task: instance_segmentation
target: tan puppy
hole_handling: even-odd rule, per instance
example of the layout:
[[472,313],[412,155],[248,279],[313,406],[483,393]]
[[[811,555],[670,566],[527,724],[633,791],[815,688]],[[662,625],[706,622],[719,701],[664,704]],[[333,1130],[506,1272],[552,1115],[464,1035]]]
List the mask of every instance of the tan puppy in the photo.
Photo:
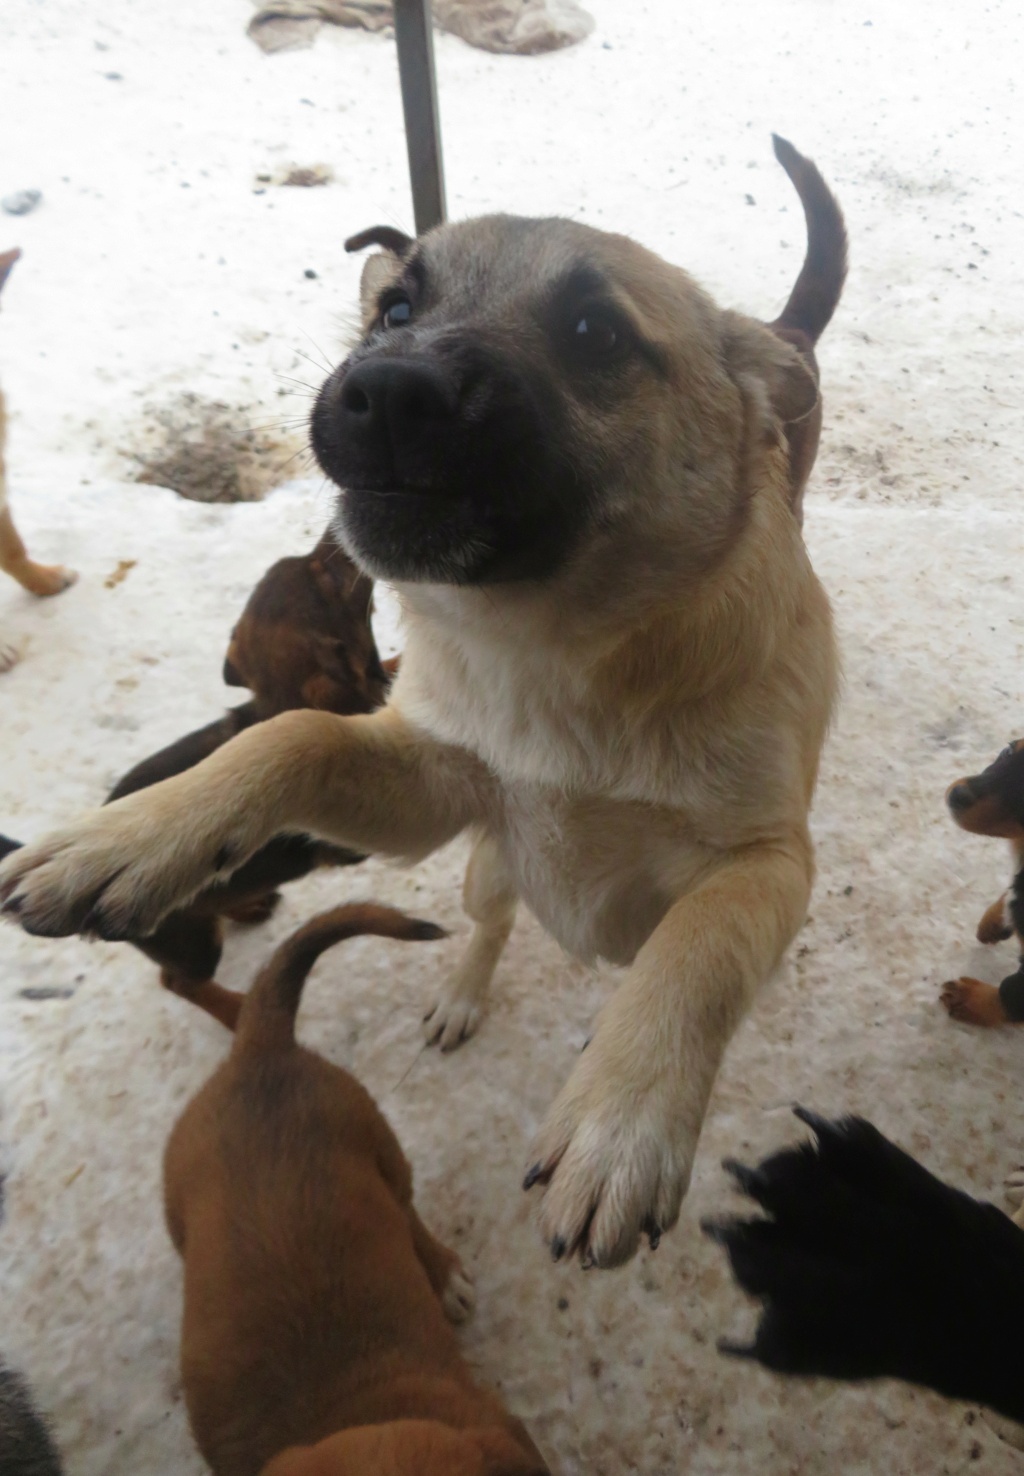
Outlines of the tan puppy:
[[498,1398],[474,1385],[450,1326],[472,1310],[472,1289],[457,1256],[432,1237],[413,1208],[411,1171],[394,1134],[368,1094],[351,1075],[295,1043],[294,1022],[305,979],[321,951],[344,938],[367,932],[411,940],[443,937],[442,930],[385,907],[368,904],[338,908],[311,921],[279,947],[246,997],[224,990],[213,1014],[238,1028],[231,1055],[188,1106],[171,1134],[165,1157],[165,1199],[169,1231],[186,1264],[181,1377],[196,1443],[217,1476],[450,1476],[546,1476],[547,1469],[521,1424],[506,1413]]
[[[3,455],[6,442],[6,406],[0,391],[0,568],[13,577],[29,592],[40,597],[55,595],[70,585],[77,576],[72,572],[58,566],[45,566],[31,560],[13,522],[7,499],[5,467]],[[21,253],[19,248],[0,253],[0,290]],[[0,671],[8,670],[18,660],[18,650],[0,636]]]
[[816,381],[798,351],[755,320],[718,308],[690,277],[630,240],[563,220],[496,216],[439,228],[415,243],[383,228],[368,234],[390,248],[369,260],[363,276],[364,339],[320,392],[312,438],[322,466],[341,485],[337,531],[364,570],[398,584],[407,642],[387,706],[367,718],[296,711],[245,732],[188,773],[119,802],[20,852],[0,868],[0,894],[28,931],[56,935],[82,930],[113,938],[144,929],[284,829],[316,830],[356,849],[418,859],[470,828],[477,841],[467,877],[466,907],[478,925],[464,967],[444,991],[427,1028],[451,1042],[471,1029],[520,897],[569,953],[629,968],[535,1142],[526,1183],[546,1183],[542,1225],[556,1257],[577,1249],[586,1264],[616,1265],[677,1220],[712,1084],[730,1035],[804,920],[814,869],[807,817],[837,680],[829,604],[809,564],[795,515],[786,427],[815,411]]

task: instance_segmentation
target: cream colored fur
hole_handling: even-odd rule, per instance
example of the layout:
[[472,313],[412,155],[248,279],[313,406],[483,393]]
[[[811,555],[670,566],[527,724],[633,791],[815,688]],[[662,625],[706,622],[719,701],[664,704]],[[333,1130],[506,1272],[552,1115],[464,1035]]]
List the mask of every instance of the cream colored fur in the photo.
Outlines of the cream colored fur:
[[[473,1029],[520,897],[571,954],[628,967],[530,1154],[544,1183],[543,1229],[557,1254],[578,1249],[585,1261],[614,1266],[678,1217],[713,1079],[732,1031],[804,921],[814,868],[807,817],[837,679],[829,605],[812,571],[789,502],[788,462],[779,424],[815,402],[796,355],[752,321],[718,311],[684,275],[621,238],[587,233],[629,307],[686,367],[659,400],[623,411],[622,436],[641,412],[653,443],[632,487],[621,487],[614,533],[592,532],[562,571],[543,584],[401,587],[407,646],[388,706],[370,717],[342,718],[319,712],[290,712],[243,733],[193,770],[109,806],[9,858],[0,872],[0,890],[28,928],[45,933],[144,931],[220,872],[229,871],[281,829],[313,830],[351,846],[416,860],[471,826],[478,837],[467,876],[466,907],[477,925],[465,961],[426,1024],[429,1036],[450,1047]],[[692,482],[680,482],[679,445],[703,447]]]

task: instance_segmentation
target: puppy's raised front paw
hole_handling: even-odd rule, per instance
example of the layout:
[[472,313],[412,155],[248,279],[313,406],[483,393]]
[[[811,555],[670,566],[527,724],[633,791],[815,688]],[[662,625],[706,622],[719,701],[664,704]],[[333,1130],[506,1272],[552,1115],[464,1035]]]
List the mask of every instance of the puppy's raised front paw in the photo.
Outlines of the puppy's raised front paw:
[[78,932],[112,941],[150,934],[168,912],[190,898],[212,875],[231,871],[245,856],[220,834],[212,835],[194,805],[179,800],[180,777],[154,789],[142,791],[83,817],[80,821],[14,853],[0,866],[0,905],[30,933],[46,936],[64,936]]
[[476,1304],[476,1290],[472,1279],[460,1261],[456,1261],[452,1268],[442,1299],[443,1309],[448,1320],[454,1324],[460,1324],[468,1320],[473,1314]]
[[977,979],[963,977],[943,984],[940,994],[941,1001],[952,1018],[960,1022],[985,1027],[992,1027],[1007,1024],[1007,1016],[997,988]]
[[979,942],[987,945],[1008,939],[1013,935],[1013,928],[1007,912],[1007,896],[1006,893],[986,910],[978,924],[976,935]]
[[583,1267],[614,1268],[634,1256],[645,1234],[654,1250],[663,1232],[675,1225],[689,1182],[697,1136],[682,1129],[672,1090],[662,1083],[641,1091],[631,1082],[618,1083],[602,1070],[599,1032],[553,1107],[535,1143],[523,1188],[546,1184],[541,1211],[542,1231],[556,1260],[578,1253]]

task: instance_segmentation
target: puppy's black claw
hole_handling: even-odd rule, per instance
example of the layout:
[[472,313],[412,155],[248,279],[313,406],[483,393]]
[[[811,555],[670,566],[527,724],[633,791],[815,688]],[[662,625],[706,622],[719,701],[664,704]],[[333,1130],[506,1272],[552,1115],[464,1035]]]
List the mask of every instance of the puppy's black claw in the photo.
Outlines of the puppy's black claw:
[[551,1243],[551,1251],[552,1259],[557,1262],[563,1258],[566,1252],[567,1244],[563,1237],[558,1236],[553,1239]]
[[740,1190],[751,1197],[760,1200],[770,1187],[768,1179],[761,1169],[746,1166],[731,1157],[722,1161],[722,1166],[733,1179]]
[[820,1140],[833,1136],[836,1132],[838,1124],[798,1104],[793,1104],[794,1115],[811,1129]]
[[715,1219],[705,1218],[700,1221],[700,1228],[703,1234],[715,1243],[724,1247],[728,1248],[730,1244],[731,1233],[738,1222],[734,1219]]
[[540,1163],[535,1163],[528,1171],[524,1178],[522,1186],[524,1191],[528,1191],[544,1178],[544,1171]]
[[663,1233],[662,1229],[652,1217],[648,1215],[643,1222],[641,1229],[648,1237],[649,1247],[651,1251],[655,1251],[658,1247]]

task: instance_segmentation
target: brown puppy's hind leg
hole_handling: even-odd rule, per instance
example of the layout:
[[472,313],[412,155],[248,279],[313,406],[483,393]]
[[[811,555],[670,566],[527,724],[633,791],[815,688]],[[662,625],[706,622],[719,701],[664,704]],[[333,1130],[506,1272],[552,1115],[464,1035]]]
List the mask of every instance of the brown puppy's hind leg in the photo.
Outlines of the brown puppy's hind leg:
[[222,915],[239,925],[252,926],[266,922],[274,913],[281,900],[281,892],[274,890],[259,896],[224,907]]
[[411,1202],[407,1210],[416,1255],[423,1266],[432,1287],[440,1300],[447,1319],[454,1325],[465,1321],[474,1313],[476,1299],[475,1288],[458,1255],[435,1238],[423,1223]]
[[1006,906],[1008,893],[1004,893],[998,900],[987,908],[978,925],[976,934],[978,941],[984,944],[990,944],[1008,939],[1013,935],[1013,926],[1008,922]]
[[964,977],[943,984],[940,996],[942,1003],[952,1018],[960,1022],[985,1027],[993,1027],[1012,1023],[996,987],[971,977]]
[[164,988],[204,1010],[231,1031],[235,1030],[245,995],[240,992],[227,989],[212,979],[197,981],[164,968],[161,972],[161,982]]

